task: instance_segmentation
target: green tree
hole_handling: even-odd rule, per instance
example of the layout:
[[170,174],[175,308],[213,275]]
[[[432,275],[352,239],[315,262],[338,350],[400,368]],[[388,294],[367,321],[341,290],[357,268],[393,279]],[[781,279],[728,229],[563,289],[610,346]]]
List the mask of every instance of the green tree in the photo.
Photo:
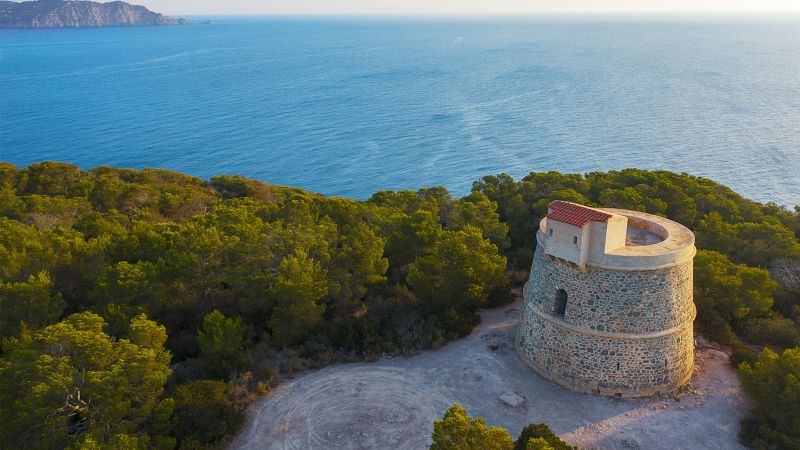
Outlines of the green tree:
[[546,440],[542,438],[532,438],[527,441],[526,447],[525,445],[525,450],[554,450],[554,447],[550,446]]
[[793,232],[774,219],[760,223],[751,223],[747,222],[731,224],[725,221],[719,213],[711,211],[700,223],[696,230],[698,244],[700,248],[719,251],[729,256],[733,261],[754,266],[767,267],[772,260],[780,258],[800,258],[800,243]]
[[165,291],[168,286],[156,263],[145,261],[139,261],[133,264],[123,260],[115,264],[106,267],[101,277],[98,278],[89,296],[97,311],[101,313],[109,324],[112,335],[120,336],[126,334],[128,325],[132,317],[144,313],[157,318],[169,302],[170,298]]
[[344,308],[351,310],[363,299],[367,292],[369,287],[386,281],[385,275],[388,268],[388,260],[383,257],[384,251],[384,241],[368,224],[361,222],[354,226],[345,225],[337,244],[331,251],[331,260],[329,264],[328,273],[333,289],[328,294],[332,297],[340,300]]
[[212,186],[226,198],[250,197],[265,203],[271,203],[276,199],[271,185],[239,176],[222,175],[213,177],[210,179]]
[[736,244],[733,224],[727,223],[717,211],[711,211],[699,223],[694,231],[696,236],[698,247],[707,250],[714,250],[726,254],[730,254]]
[[511,244],[507,235],[509,229],[508,225],[500,221],[500,217],[497,211],[497,203],[492,201],[482,192],[474,191],[469,195],[458,201],[452,209],[452,211],[446,221],[446,228],[452,230],[458,230],[462,229],[467,225],[471,225],[481,230],[484,237],[497,246],[500,251],[505,250]]
[[273,279],[268,291],[268,296],[274,300],[275,306],[269,323],[275,342],[280,345],[285,346],[302,341],[315,326],[321,321],[325,306],[319,302],[327,292],[327,275],[318,263],[308,258],[301,250],[283,259],[277,269],[277,274]]
[[770,279],[768,271],[740,264],[734,264],[724,255],[718,252],[700,250],[697,254],[694,261],[695,302],[698,309],[698,315],[703,319],[721,318],[728,323],[739,325],[743,319],[767,315],[773,304],[772,296],[778,285]]
[[434,428],[432,436],[433,442],[429,449],[434,450],[511,450],[514,445],[513,439],[505,429],[487,426],[482,418],[475,419],[469,416],[466,409],[455,403],[444,415],[442,419],[434,421]]
[[52,280],[46,270],[30,276],[26,282],[18,282],[0,283],[0,334],[0,338],[19,335],[22,324],[32,330],[37,330],[45,326],[56,322],[60,317],[66,305],[60,293],[54,291]]
[[483,238],[481,231],[473,226],[466,226],[462,231],[445,231],[428,254],[417,259],[409,270],[407,281],[415,294],[427,308],[435,312],[442,312],[450,308],[460,311],[468,311],[486,304],[490,298],[501,299],[507,294],[506,258],[498,254],[497,247]]
[[387,245],[386,254],[392,268],[401,271],[418,256],[424,254],[436,241],[442,233],[442,228],[436,215],[430,211],[420,210],[408,215],[402,216],[391,225],[392,229]]
[[627,187],[623,189],[605,189],[601,191],[597,201],[605,207],[619,208],[644,211],[646,208],[643,204],[643,197],[638,189],[631,187]]
[[500,221],[509,227],[508,234],[511,247],[515,249],[532,248],[536,229],[538,225],[535,220],[531,221],[531,214],[521,193],[519,185],[512,177],[504,173],[496,176],[485,176],[481,180],[474,182],[472,188],[472,192],[480,192],[486,195],[488,199],[496,203]]
[[227,435],[233,434],[242,423],[244,416],[242,411],[236,408],[227,394],[225,382],[210,380],[192,381],[178,387],[175,396],[175,406],[173,418],[173,431],[182,447],[189,448],[194,444],[214,444]]
[[92,179],[78,167],[71,164],[47,161],[33,164],[19,171],[17,187],[17,191],[23,194],[43,194],[51,196],[60,196],[73,197],[77,196],[86,197],[92,188]]
[[5,162],[0,162],[0,187],[13,187],[16,181],[15,181],[19,171],[17,167],[12,164]]
[[696,215],[696,207],[695,200],[687,195],[681,188],[670,180],[659,180],[652,186],[656,194],[655,196],[666,203],[667,207],[665,214],[668,217],[687,226],[691,226],[694,222]]
[[82,237],[79,233],[68,230],[60,230],[56,232],[52,230],[42,230],[34,226],[24,224],[15,220],[0,217],[0,279],[7,281],[26,281],[28,277],[44,270],[50,273],[67,265],[71,262],[74,250],[82,244]]
[[759,318],[747,321],[744,327],[745,334],[750,342],[767,345],[777,349],[787,348],[800,345],[800,326],[791,319],[775,314],[769,317]]
[[438,216],[439,209],[440,205],[446,206],[453,201],[448,192],[443,187],[433,187],[435,188],[421,189],[416,192],[408,190],[398,191],[379,191],[371,196],[368,202],[378,205],[386,210],[397,209],[403,213],[409,215],[419,211],[424,211]]
[[215,310],[204,317],[202,326],[198,331],[198,341],[201,352],[201,359],[211,374],[216,377],[223,378],[228,375],[231,370],[237,368],[241,357],[240,353],[243,343],[243,331],[240,318],[229,318]]
[[[25,207],[24,202],[16,194],[15,190],[8,185],[3,185],[0,181],[0,217],[4,216],[9,218],[18,220],[23,218]],[[2,175],[2,166],[0,166],[0,175]]]
[[732,260],[755,266],[767,267],[772,260],[780,258],[800,258],[800,243],[792,231],[780,224],[776,219],[772,218],[762,223],[739,223],[734,226],[735,236],[734,241],[735,243],[730,256]]
[[[759,406],[757,419],[760,424],[758,431],[759,436],[753,444],[761,448],[800,448],[800,346],[785,350],[780,356],[766,347],[752,365],[744,361],[739,368],[739,374],[745,391],[757,401]],[[758,442],[759,438],[768,442]]]
[[131,328],[137,331],[128,339],[115,340],[103,332],[104,320],[91,312],[70,315],[64,321],[47,327],[33,334],[23,334],[20,338],[7,341],[0,364],[0,398],[2,421],[0,437],[5,448],[58,448],[92,442],[98,446],[108,447],[123,441],[170,447],[175,444],[164,436],[149,435],[145,426],[154,420],[156,412],[164,412],[161,397],[164,384],[171,371],[169,367],[170,355],[162,347],[167,334],[163,328],[141,316],[132,321]]
[[577,448],[568,445],[559,438],[546,424],[541,423],[539,424],[529,424],[524,428],[515,442],[514,446],[514,450],[523,450],[540,449],[544,450],[549,448],[555,450],[574,450]]

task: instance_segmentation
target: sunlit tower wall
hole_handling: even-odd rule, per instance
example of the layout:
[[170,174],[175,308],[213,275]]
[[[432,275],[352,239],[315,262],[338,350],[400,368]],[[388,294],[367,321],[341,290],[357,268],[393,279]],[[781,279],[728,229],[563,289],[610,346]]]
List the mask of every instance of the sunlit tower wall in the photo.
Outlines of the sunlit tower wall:
[[693,322],[696,312],[693,301],[693,258],[696,252],[693,233],[682,225],[664,218],[636,211],[592,208],[556,200],[549,205],[548,214],[540,223],[532,269],[524,290],[524,303],[516,338],[517,351],[525,362],[540,375],[561,385],[579,392],[626,397],[641,397],[672,391],[689,381],[693,368]]

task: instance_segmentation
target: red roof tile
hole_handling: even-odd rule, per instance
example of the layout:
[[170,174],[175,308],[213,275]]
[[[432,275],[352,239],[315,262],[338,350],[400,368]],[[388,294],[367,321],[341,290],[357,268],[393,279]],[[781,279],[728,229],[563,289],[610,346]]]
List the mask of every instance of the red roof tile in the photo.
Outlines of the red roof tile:
[[612,215],[587,207],[578,204],[562,201],[553,201],[548,205],[551,211],[547,217],[554,220],[576,226],[581,227],[591,221],[606,222]]

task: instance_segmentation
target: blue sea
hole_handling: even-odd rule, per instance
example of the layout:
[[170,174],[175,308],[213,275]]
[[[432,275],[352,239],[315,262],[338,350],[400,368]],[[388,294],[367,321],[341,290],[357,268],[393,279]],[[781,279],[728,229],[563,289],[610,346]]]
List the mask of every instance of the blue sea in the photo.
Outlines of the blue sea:
[[481,175],[505,172],[518,178],[532,171],[586,172],[634,167],[688,172],[717,180],[754,199],[789,205],[800,203],[800,15],[781,16],[653,17],[621,16],[549,16],[477,18],[390,18],[241,17],[211,18],[212,24],[169,27],[47,30],[0,30],[0,159],[21,166],[43,160],[67,161],[85,168],[101,165],[173,169],[206,178],[218,174],[240,174],[272,183],[297,186],[326,194],[364,199],[379,189],[412,189],[439,184],[462,196]]

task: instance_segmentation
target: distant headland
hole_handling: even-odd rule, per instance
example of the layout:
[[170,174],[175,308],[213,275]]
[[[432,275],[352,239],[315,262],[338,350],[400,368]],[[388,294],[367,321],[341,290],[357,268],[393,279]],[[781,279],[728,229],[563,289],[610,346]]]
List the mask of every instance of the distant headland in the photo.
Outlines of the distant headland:
[[183,19],[170,17],[151,11],[144,6],[134,5],[119,1],[104,3],[87,1],[40,0],[22,2],[0,1],[0,28],[63,28],[173,25],[179,25],[188,23]]

